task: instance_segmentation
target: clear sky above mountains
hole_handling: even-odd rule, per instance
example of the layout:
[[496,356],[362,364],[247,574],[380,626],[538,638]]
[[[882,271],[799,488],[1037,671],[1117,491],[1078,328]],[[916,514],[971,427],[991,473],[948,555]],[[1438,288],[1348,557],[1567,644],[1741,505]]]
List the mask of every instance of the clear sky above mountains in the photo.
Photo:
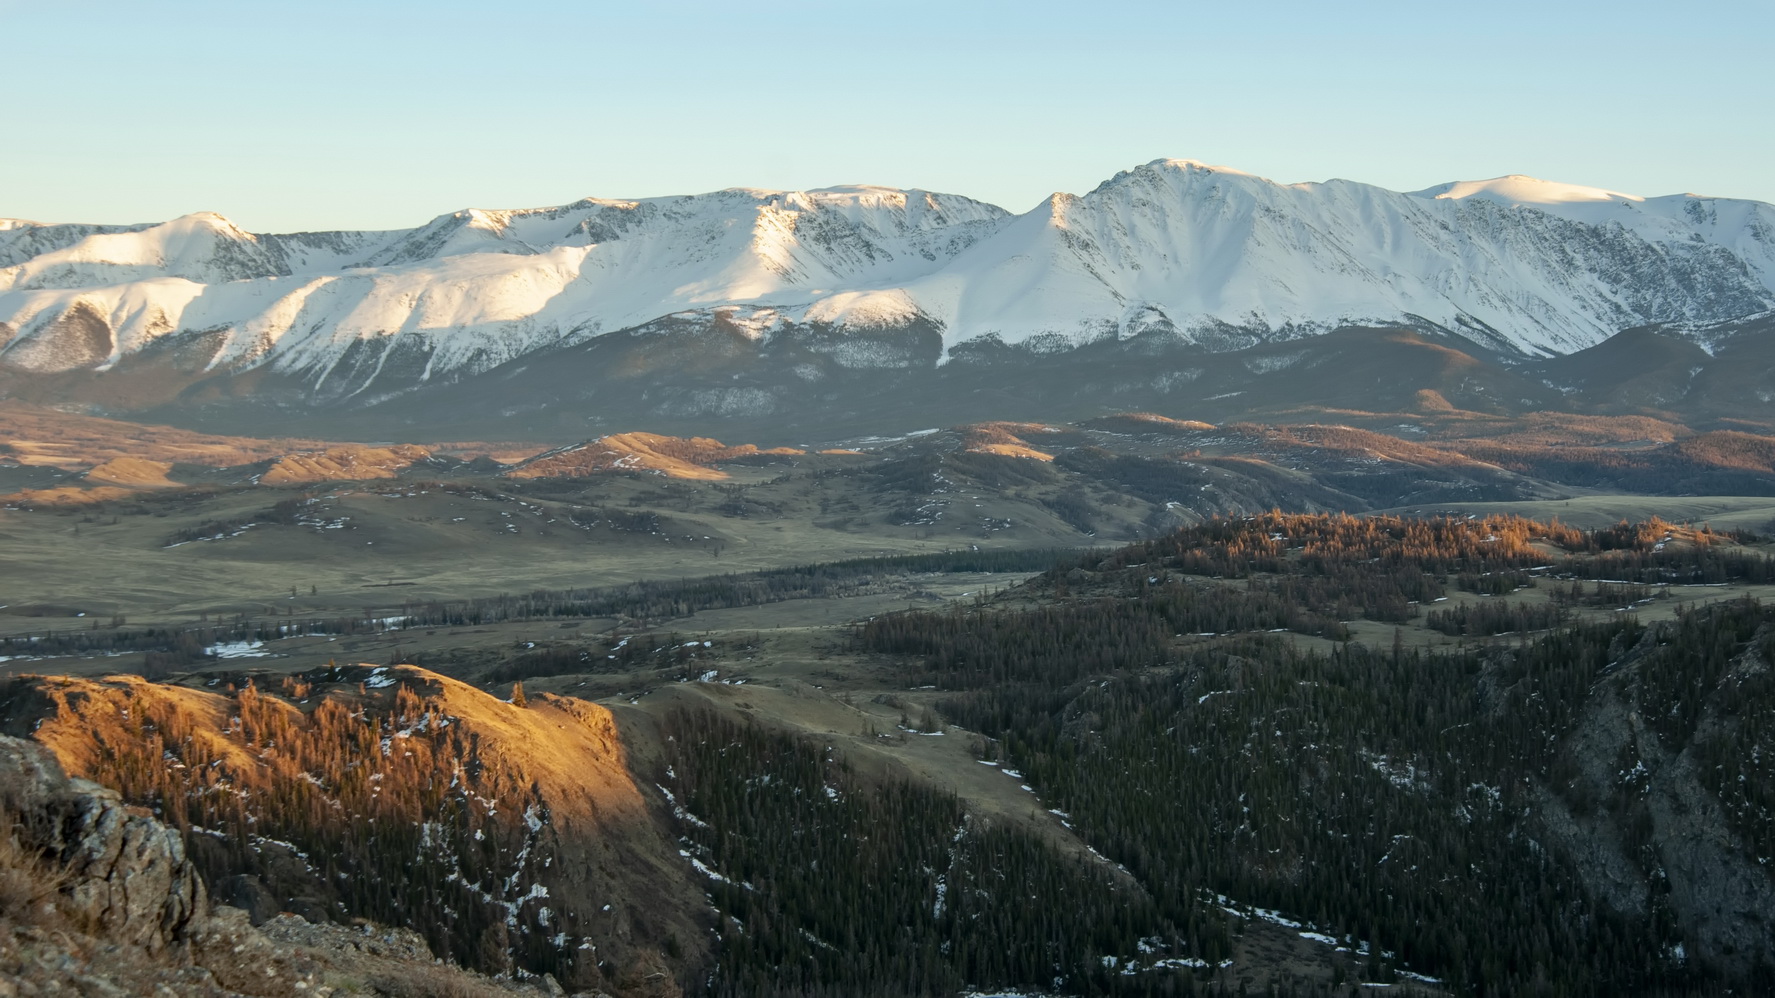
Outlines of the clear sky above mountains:
[[1056,188],[1081,194],[1118,170],[1164,155],[1224,163],[1286,182],[1344,177],[1407,191],[1450,180],[1523,173],[1649,195],[1688,191],[1775,201],[1775,76],[1763,70],[1775,4],[1745,2],[1653,3],[1329,4],[1042,3],[724,3],[448,2],[0,1],[9,97],[0,120],[0,216],[128,223],[215,209],[254,231],[411,226],[451,208],[556,205],[582,196],[635,197],[744,186],[792,188],[869,182],[962,193],[1023,212]]

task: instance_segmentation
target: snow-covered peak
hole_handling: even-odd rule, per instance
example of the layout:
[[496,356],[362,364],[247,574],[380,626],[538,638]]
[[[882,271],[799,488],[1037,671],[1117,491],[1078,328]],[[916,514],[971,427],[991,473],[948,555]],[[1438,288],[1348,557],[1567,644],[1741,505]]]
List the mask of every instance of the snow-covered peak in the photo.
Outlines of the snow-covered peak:
[[[1093,197],[1129,184],[1141,184],[1162,176],[1172,178],[1173,182],[1187,183],[1192,180],[1249,182],[1257,185],[1276,186],[1272,181],[1249,172],[1192,159],[1160,158],[1130,169],[1120,171],[1094,188],[1086,197]],[[1050,204],[1054,199],[1072,196],[1057,193],[1049,198]]]
[[160,278],[176,278],[204,284],[279,273],[277,254],[220,214],[205,211],[188,214],[162,223],[128,226],[26,226],[0,231],[15,238],[0,241],[0,288],[68,288],[92,285],[111,285]]
[[961,255],[944,271],[912,287],[916,299],[943,324],[950,344],[980,336],[1078,343],[1160,329],[1227,345],[1273,336],[1300,336],[1342,324],[1428,320],[1453,328],[1470,328],[1500,346],[1540,355],[1578,350],[1655,314],[1743,314],[1775,296],[1775,208],[1746,201],[1717,211],[1518,177],[1453,186],[1414,195],[1344,180],[1289,184],[1186,160],[1156,160],[1117,174],[1082,197],[1056,195]]
[[205,226],[220,230],[242,231],[230,219],[218,212],[206,210],[202,210],[188,213],[172,221]]
[[827,194],[841,196],[903,198],[909,195],[916,195],[928,193],[917,189],[904,189],[881,185],[861,184],[848,184],[844,185],[836,185],[810,190],[810,194]]
[[1681,253],[1698,253],[1697,244],[1727,252],[1733,259],[1719,259],[1716,264],[1734,270],[1745,269],[1766,287],[1775,288],[1775,207],[1761,202],[1683,194],[1646,197],[1600,188],[1547,181],[1518,174],[1489,180],[1446,183],[1412,193],[1412,197],[1443,203],[1489,202],[1511,209],[1537,212],[1592,227],[1625,229],[1650,246],[1682,245]]
[[1346,180],[1290,184],[1192,159],[1157,159],[1121,172],[1083,195],[1057,193],[1020,216],[960,195],[859,184],[804,190],[733,188],[689,196],[583,200],[533,209],[459,209],[408,230],[251,235],[211,212],[148,225],[49,225],[0,219],[0,365],[51,371],[115,363],[157,339],[200,333],[216,367],[267,363],[320,378],[348,357],[407,356],[420,381],[484,369],[537,349],[620,331],[700,322],[756,340],[793,323],[844,333],[920,322],[941,330],[946,346],[986,336],[1048,349],[1112,336],[1169,335],[1217,348],[1311,334],[1348,323],[1430,321],[1530,354],[1568,353],[1645,322],[1709,322],[1775,307],[1775,206],[1681,195],[1653,199],[1514,175],[1402,193]]
[[1204,172],[1263,179],[1252,173],[1228,166],[1209,163],[1204,161],[1188,158],[1161,158],[1149,162],[1147,166],[1151,168],[1164,167],[1179,170],[1195,170]]
[[1605,189],[1550,181],[1519,174],[1513,174],[1486,180],[1458,181],[1438,185],[1412,193],[1416,197],[1439,200],[1460,200],[1470,198],[1482,198],[1509,205],[1547,206],[1607,202],[1644,203],[1643,197]]

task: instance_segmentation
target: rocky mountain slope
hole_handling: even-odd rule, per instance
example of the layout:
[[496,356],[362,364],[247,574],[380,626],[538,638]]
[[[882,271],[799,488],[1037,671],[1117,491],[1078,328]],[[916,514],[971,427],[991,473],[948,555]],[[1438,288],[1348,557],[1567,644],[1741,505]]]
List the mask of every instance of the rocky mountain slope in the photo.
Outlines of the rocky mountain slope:
[[[153,868],[185,885],[145,914],[118,907],[168,893],[138,886],[92,904],[101,913],[119,909],[134,942],[185,938],[188,923],[207,911],[202,881],[260,925],[283,911],[346,925],[365,919],[419,930],[418,949],[488,973],[536,977],[550,973],[569,987],[634,994],[664,993],[646,982],[676,980],[707,951],[687,873],[665,849],[664,817],[635,784],[609,710],[591,703],[549,696],[511,705],[454,680],[413,668],[352,668],[306,674],[263,696],[248,679],[196,690],[118,678],[96,681],[59,677],[13,681],[0,696],[6,729],[29,734],[69,770],[146,804],[175,831],[149,821],[140,834],[168,857]],[[149,846],[126,843],[122,854],[137,855]]]
[[187,856],[184,836],[110,790],[87,780],[67,778],[53,754],[34,742],[0,735],[0,954],[0,996],[22,998],[48,994],[241,996],[418,995],[482,996],[562,993],[550,978],[525,987],[438,965],[418,933],[361,923],[355,927],[315,924],[289,914],[257,915],[241,908],[213,903],[200,872]]
[[[1555,356],[1594,346],[1620,330],[1650,323],[1715,323],[1775,308],[1775,208],[1758,202],[1684,195],[1648,199],[1518,177],[1448,184],[1408,194],[1348,181],[1288,185],[1187,160],[1160,160],[1118,174],[1083,196],[1057,194],[1020,216],[964,197],[869,186],[805,191],[730,190],[695,196],[624,201],[592,198],[549,209],[452,212],[413,230],[255,235],[203,212],[156,225],[109,226],[0,221],[0,387],[9,392],[98,400],[116,410],[267,394],[298,407],[351,398],[358,405],[507,366],[506,394],[520,397],[526,380],[511,369],[553,350],[640,339],[648,349],[600,353],[633,377],[705,374],[720,381],[762,366],[808,382],[842,371],[928,369],[1004,344],[1039,353],[1135,339],[1224,351],[1366,323],[1454,331],[1507,356]],[[757,408],[744,386],[732,386],[726,410]]]

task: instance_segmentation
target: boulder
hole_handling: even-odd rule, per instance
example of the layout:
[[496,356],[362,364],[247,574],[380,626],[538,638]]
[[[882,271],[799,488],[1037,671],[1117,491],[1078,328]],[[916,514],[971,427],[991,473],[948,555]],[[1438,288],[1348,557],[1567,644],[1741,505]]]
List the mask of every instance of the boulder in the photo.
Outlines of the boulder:
[[235,874],[219,879],[213,886],[212,899],[219,904],[241,909],[246,912],[252,926],[258,927],[280,913],[280,906],[275,896],[257,876],[249,874]]

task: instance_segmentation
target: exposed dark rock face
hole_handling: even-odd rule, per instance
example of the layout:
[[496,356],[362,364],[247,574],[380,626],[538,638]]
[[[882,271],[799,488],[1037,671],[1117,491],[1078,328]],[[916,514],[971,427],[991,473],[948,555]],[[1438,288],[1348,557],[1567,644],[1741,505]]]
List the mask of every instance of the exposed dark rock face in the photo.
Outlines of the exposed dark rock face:
[[1694,946],[1687,956],[1736,978],[1749,974],[1768,953],[1770,912],[1775,912],[1775,886],[1706,783],[1699,756],[1702,744],[1721,729],[1746,723],[1729,700],[1743,680],[1770,668],[1757,650],[1765,631],[1737,658],[1706,699],[1698,721],[1681,740],[1669,737],[1672,724],[1658,724],[1661,715],[1675,715],[1671,705],[1645,697],[1640,673],[1658,667],[1657,656],[1677,638],[1671,625],[1655,625],[1618,661],[1611,675],[1597,685],[1563,751],[1569,777],[1557,793],[1542,793],[1541,824],[1553,841],[1576,861],[1587,886],[1619,911],[1643,916],[1662,911],[1674,920]]
[[276,897],[257,876],[249,874],[236,874],[219,879],[215,884],[213,896],[218,903],[241,909],[247,913],[252,925],[259,926],[279,914],[280,910]]

